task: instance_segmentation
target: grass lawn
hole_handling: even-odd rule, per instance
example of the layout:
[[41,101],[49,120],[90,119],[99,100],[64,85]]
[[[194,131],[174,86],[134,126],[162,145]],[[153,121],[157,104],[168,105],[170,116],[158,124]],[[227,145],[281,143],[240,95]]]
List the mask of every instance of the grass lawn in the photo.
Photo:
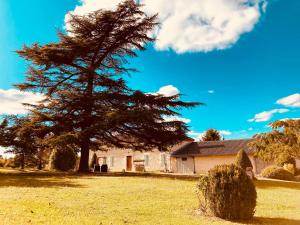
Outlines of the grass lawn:
[[[105,177],[83,176],[72,176],[65,174],[36,173],[32,172],[22,173],[14,171],[8,171],[0,170],[0,224],[73,224],[102,225],[111,224],[141,224],[149,225],[168,224],[172,225],[179,224],[185,225],[200,224],[208,225],[213,224],[244,224],[230,222],[219,219],[197,215],[196,210],[198,204],[195,194],[195,187],[196,181],[178,180],[164,178],[138,177]],[[254,220],[246,224],[291,225],[300,224],[300,184],[272,181],[258,181],[256,185],[258,193],[258,202]]]

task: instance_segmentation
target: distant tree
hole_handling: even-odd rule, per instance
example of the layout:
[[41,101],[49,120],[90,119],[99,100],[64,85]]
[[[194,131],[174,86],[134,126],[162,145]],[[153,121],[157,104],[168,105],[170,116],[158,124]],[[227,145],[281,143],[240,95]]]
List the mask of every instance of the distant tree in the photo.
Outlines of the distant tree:
[[8,133],[8,119],[6,118],[4,118],[1,123],[0,126],[0,146],[5,147],[6,147],[7,144],[9,139],[10,139],[10,133]]
[[279,162],[283,158],[300,158],[300,120],[289,119],[289,120],[280,121],[276,121],[270,124],[273,130],[270,132],[257,135],[254,137],[254,141],[250,144],[254,147],[255,151],[255,156],[256,156],[266,161],[273,161]]
[[22,131],[22,127],[28,120],[28,118],[24,117],[11,116],[6,118],[5,118],[0,126],[0,138],[1,142],[0,145],[8,148],[7,153],[13,153],[15,156],[15,164],[19,165],[24,170],[26,159],[33,157],[36,152],[36,146],[34,140],[34,135],[30,131],[24,132]]
[[7,148],[6,153],[12,153],[15,155],[14,160],[15,164],[23,169],[26,165],[31,166],[36,166],[40,169],[42,168],[46,161],[48,161],[49,154],[49,150],[44,146],[42,141],[47,133],[33,118],[28,115],[23,117],[15,116],[7,116],[0,125],[0,146]]
[[246,170],[247,167],[251,167],[253,168],[252,164],[248,156],[244,150],[242,148],[238,153],[236,157],[236,159],[235,164],[245,170]]
[[220,132],[215,129],[208,129],[205,133],[202,138],[202,141],[220,141],[222,139],[220,133]]
[[74,151],[80,151],[81,155],[79,166],[79,171],[84,172],[89,170],[89,150],[98,148],[103,145],[147,150],[157,146],[160,150],[166,150],[168,146],[173,145],[187,138],[186,133],[188,129],[185,123],[178,121],[165,121],[163,117],[179,115],[178,109],[195,106],[199,103],[179,101],[179,95],[168,97],[160,95],[146,94],[140,91],[135,91],[129,88],[122,76],[130,74],[136,70],[125,67],[128,58],[137,56],[138,50],[144,50],[148,42],[155,40],[149,35],[157,24],[157,16],[148,16],[141,9],[141,5],[132,0],[128,0],[121,3],[115,11],[105,10],[99,10],[84,16],[71,15],[68,24],[69,29],[66,34],[62,32],[58,32],[59,42],[44,45],[34,44],[30,47],[26,46],[21,50],[17,51],[19,55],[31,62],[28,72],[27,82],[17,85],[20,90],[32,90],[42,92],[46,98],[44,102],[31,108],[34,115],[39,119],[39,123],[50,128],[48,137],[45,141],[49,146],[58,143],[65,143],[73,146]]
[[50,134],[49,133],[49,128],[43,124],[39,123],[39,117],[37,117],[30,113],[26,117],[22,124],[17,128],[17,133],[22,139],[22,136],[30,135],[31,137],[30,144],[34,147],[34,151],[32,153],[31,162],[31,166],[35,166],[39,169],[40,169],[44,168],[46,163],[48,163],[50,154],[52,149],[50,147],[46,141]]

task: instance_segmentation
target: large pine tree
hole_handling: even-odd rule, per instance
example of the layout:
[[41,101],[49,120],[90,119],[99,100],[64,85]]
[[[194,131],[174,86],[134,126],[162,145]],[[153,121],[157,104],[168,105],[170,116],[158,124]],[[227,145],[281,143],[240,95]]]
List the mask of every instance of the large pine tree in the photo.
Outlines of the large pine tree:
[[84,172],[88,170],[89,150],[104,145],[108,146],[127,147],[146,150],[157,146],[162,150],[186,138],[187,126],[181,121],[163,121],[165,116],[179,115],[178,110],[183,107],[193,107],[199,104],[180,101],[178,95],[167,97],[160,95],[147,94],[130,89],[126,84],[124,76],[136,70],[126,67],[129,58],[137,56],[138,50],[144,50],[147,43],[155,40],[149,35],[157,24],[156,15],[148,16],[141,9],[141,5],[131,0],[127,0],[120,4],[115,11],[105,10],[99,10],[84,16],[71,15],[68,24],[68,29],[67,33],[59,32],[59,42],[43,45],[35,44],[31,46],[24,46],[22,50],[17,51],[19,55],[31,62],[28,70],[27,81],[16,86],[21,90],[32,90],[44,93],[46,97],[45,101],[37,105],[31,105],[31,110],[40,123],[48,127],[49,132],[48,141],[54,143],[62,143],[71,144],[81,152],[79,171]]

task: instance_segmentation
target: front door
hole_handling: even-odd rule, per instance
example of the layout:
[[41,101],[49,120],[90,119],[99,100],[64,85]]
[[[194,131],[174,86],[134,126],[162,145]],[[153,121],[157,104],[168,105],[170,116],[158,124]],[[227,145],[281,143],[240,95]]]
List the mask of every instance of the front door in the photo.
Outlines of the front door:
[[132,171],[132,156],[127,156],[126,159],[126,170],[128,171]]

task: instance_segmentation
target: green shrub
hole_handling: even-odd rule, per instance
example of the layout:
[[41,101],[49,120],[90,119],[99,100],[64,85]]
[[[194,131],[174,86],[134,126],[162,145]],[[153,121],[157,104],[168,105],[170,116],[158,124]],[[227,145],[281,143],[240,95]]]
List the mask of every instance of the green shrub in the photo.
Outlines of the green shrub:
[[294,178],[293,174],[289,172],[281,167],[275,166],[270,166],[268,167],[267,167],[262,171],[261,176],[267,178],[277,179],[284,180],[293,180]]
[[74,169],[76,165],[76,161],[77,157],[76,154],[73,149],[67,147],[63,149],[54,149],[51,154],[50,157],[50,161],[49,166],[50,164],[50,169],[60,170],[62,171],[66,171]]
[[254,184],[242,168],[232,164],[230,165],[220,165],[215,167],[208,172],[208,176],[205,178],[201,178],[199,182],[197,187],[197,191],[198,197],[200,201],[200,209],[221,218],[231,220],[236,220],[251,219],[254,215],[256,203],[256,196],[257,198],[256,190]]
[[253,168],[252,164],[248,156],[244,150],[240,150],[237,155],[236,158],[235,164],[245,170],[249,167]]
[[277,165],[277,166],[282,167],[285,165],[283,164],[293,164],[295,168],[296,166],[296,162],[295,158],[292,157],[288,155],[284,154],[285,155],[279,155],[275,160],[275,161]]

